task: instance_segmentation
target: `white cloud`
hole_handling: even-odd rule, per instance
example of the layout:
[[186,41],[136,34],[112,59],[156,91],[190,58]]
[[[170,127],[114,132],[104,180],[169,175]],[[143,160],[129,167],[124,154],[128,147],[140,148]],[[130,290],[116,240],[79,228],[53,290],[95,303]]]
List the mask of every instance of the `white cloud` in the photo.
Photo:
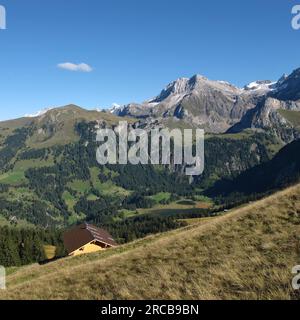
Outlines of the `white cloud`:
[[85,63],[76,64],[68,62],[64,63],[61,63],[57,65],[58,68],[70,71],[79,72],[91,72],[93,71],[92,67]]

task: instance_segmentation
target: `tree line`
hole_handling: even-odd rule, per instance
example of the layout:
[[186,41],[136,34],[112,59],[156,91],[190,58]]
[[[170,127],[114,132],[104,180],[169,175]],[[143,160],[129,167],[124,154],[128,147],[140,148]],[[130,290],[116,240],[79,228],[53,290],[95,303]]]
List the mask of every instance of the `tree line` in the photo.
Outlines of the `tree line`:
[[44,246],[47,245],[51,245],[56,247],[56,257],[60,257],[65,255],[65,250],[63,244],[62,235],[62,231],[52,231],[35,228],[17,228],[9,226],[2,226],[0,229],[0,265],[5,267],[16,266],[20,266],[38,262],[42,262],[47,259]]

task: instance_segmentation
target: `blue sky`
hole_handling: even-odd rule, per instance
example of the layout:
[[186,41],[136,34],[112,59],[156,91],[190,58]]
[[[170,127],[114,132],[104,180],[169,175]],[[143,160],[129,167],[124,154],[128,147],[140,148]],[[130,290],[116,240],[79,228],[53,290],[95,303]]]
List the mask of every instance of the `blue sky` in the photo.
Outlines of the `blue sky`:
[[[226,80],[240,86],[257,79],[278,79],[284,72],[288,73],[300,66],[300,30],[296,31],[291,28],[291,10],[294,4],[300,4],[300,0],[253,0],[249,1],[233,0],[180,0],[0,0],[0,5],[6,6],[7,16],[7,29],[0,32],[0,120],[14,118],[51,106],[60,106],[70,103],[74,103],[89,108],[109,106],[113,103],[141,102],[158,94],[165,85],[179,77],[190,76],[198,73],[217,80]],[[79,64],[84,63],[92,67],[92,72],[69,71],[56,66],[67,62]]]

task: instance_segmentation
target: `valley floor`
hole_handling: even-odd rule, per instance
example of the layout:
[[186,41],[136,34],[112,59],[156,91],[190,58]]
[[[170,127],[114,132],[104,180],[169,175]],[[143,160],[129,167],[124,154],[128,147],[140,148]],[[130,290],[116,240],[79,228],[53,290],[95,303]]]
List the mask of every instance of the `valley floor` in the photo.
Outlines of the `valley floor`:
[[66,258],[44,266],[34,265],[21,268],[8,275],[7,281],[8,290],[0,292],[0,299],[295,299],[299,297],[291,286],[293,277],[292,268],[300,263],[300,184],[267,198],[232,211],[226,215],[196,223],[182,229],[146,238],[105,252],[73,258]]

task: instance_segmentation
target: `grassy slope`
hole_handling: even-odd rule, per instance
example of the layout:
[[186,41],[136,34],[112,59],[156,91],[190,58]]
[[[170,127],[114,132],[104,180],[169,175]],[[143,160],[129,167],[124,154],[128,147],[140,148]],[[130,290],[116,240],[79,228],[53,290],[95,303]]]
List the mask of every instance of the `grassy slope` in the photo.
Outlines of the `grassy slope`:
[[52,159],[44,160],[39,160],[31,159],[29,160],[20,160],[15,163],[13,170],[0,174],[0,183],[15,186],[26,183],[28,182],[25,176],[25,171],[30,168],[38,168],[43,167],[52,166],[54,163]]
[[235,210],[223,216],[197,223],[182,229],[151,237],[101,253],[93,254],[75,258],[68,258],[43,266],[34,265],[19,269],[8,276],[8,291],[0,293],[0,298],[19,299],[139,299],[147,298],[172,299],[286,299],[294,298],[291,283],[293,276],[291,272],[292,267],[300,263],[300,184],[257,202]]
[[[127,121],[131,123],[135,121],[133,119],[121,118],[109,113],[95,111],[93,110],[86,110],[75,105],[69,105],[51,110],[39,117],[31,118],[23,118],[0,122],[0,147],[7,136],[12,134],[15,129],[30,126],[35,127],[32,135],[26,142],[27,146],[34,149],[47,148],[56,145],[63,145],[77,141],[79,138],[74,129],[76,123],[83,121],[89,122],[94,121],[104,121],[109,124],[116,124],[120,121]],[[47,128],[51,128],[51,133],[47,132]]]
[[300,113],[299,111],[285,110],[281,109],[280,111],[279,109],[279,113],[287,120],[297,129],[300,129]]
[[[109,113],[101,112],[90,110],[86,110],[74,105],[70,105],[61,108],[53,109],[43,116],[35,119],[36,127],[37,129],[27,143],[29,147],[36,148],[46,148],[55,145],[63,145],[77,141],[79,138],[74,129],[76,124],[77,123],[83,121],[89,122],[94,121],[104,121],[109,124],[116,124],[120,121],[134,122],[132,119],[120,118]],[[53,125],[55,129],[53,133],[50,136],[46,133],[40,130],[45,126]]]
[[0,124],[0,147],[8,136],[12,134],[14,130],[27,126],[33,123],[32,119],[28,118],[22,118],[18,119],[5,121],[1,121]]

